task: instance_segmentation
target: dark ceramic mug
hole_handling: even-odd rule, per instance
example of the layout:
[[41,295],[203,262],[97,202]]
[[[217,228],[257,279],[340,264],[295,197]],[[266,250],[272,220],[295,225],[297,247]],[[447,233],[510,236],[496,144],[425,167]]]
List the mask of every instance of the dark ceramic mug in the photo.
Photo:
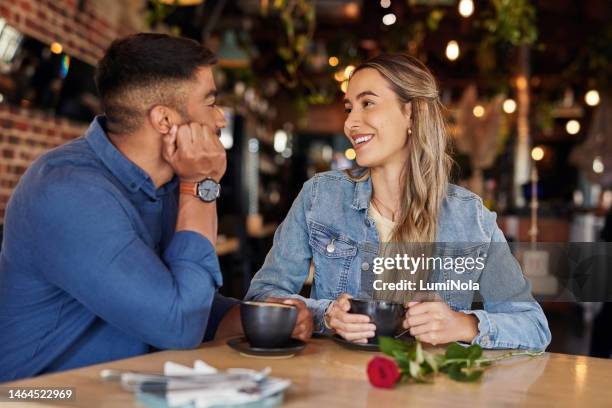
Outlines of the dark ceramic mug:
[[394,337],[403,330],[402,325],[405,315],[405,308],[403,304],[377,300],[367,299],[349,299],[351,307],[348,313],[367,315],[372,323],[376,326],[375,336],[368,339],[368,343],[376,345],[378,336],[385,336]]
[[282,347],[288,343],[296,323],[297,317],[297,308],[292,305],[268,302],[243,301],[240,306],[241,320],[245,335],[251,347],[258,348],[275,348]]

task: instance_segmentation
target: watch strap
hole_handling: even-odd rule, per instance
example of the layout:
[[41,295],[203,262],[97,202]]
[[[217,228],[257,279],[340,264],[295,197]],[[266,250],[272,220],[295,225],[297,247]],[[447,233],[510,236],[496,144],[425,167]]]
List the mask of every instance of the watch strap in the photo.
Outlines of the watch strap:
[[183,194],[189,194],[193,196],[198,197],[198,182],[180,182],[179,189],[180,193]]

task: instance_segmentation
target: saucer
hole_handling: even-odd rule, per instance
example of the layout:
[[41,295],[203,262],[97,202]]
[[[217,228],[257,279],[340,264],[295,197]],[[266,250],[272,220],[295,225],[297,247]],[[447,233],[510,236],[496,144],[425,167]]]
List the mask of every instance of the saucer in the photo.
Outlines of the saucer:
[[378,344],[362,343],[357,343],[349,341],[336,334],[330,337],[337,343],[346,348],[355,350],[366,351],[380,351]]
[[251,347],[246,338],[247,337],[239,337],[229,340],[227,343],[228,346],[246,356],[253,357],[278,358],[287,358],[292,357],[306,347],[306,342],[297,339],[291,338],[284,347],[272,348],[263,348]]

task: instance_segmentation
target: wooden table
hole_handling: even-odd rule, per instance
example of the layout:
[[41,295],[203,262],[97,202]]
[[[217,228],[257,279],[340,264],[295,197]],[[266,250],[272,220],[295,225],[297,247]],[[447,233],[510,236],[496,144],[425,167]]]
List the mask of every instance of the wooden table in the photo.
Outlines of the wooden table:
[[[403,384],[392,390],[376,389],[369,385],[366,375],[366,364],[376,353],[346,350],[328,339],[313,339],[302,353],[290,359],[273,360],[244,357],[220,341],[207,344],[196,350],[182,351],[166,351],[12,383],[1,384],[1,386],[40,387],[74,387],[76,394],[76,405],[86,407],[142,407],[131,394],[122,390],[118,384],[101,382],[99,375],[101,368],[109,368],[155,372],[161,372],[163,363],[168,360],[191,366],[194,360],[201,359],[218,368],[245,367],[259,369],[270,366],[274,376],[288,378],[294,383],[285,397],[286,406],[295,407],[409,407],[428,407],[432,406],[455,407],[542,406],[595,407],[612,406],[612,360],[550,353],[534,358],[520,357],[500,362],[486,372],[481,382],[474,384],[457,383],[441,375],[435,378],[434,384]],[[4,406],[16,408],[22,404],[7,402]]]

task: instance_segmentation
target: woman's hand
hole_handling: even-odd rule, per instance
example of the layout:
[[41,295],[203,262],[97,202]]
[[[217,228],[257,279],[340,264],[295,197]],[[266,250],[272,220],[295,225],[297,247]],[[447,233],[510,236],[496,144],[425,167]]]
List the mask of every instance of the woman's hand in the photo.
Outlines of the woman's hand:
[[478,333],[478,319],[473,315],[453,311],[445,302],[435,301],[433,302],[410,302],[406,304],[407,310],[403,323],[403,327],[410,330],[410,334],[421,341],[435,345],[458,341],[470,343]]
[[313,329],[313,318],[312,314],[304,302],[298,299],[290,298],[275,298],[271,297],[266,299],[267,302],[281,303],[295,306],[297,310],[297,317],[295,326],[291,336],[298,339],[305,341],[311,338]]
[[350,309],[349,295],[345,293],[339,296],[329,307],[325,315],[325,321],[327,326],[332,329],[338,334],[347,340],[359,343],[367,343],[367,339],[375,336],[376,325],[370,323],[370,319],[367,315],[357,314],[353,314],[347,313]]

